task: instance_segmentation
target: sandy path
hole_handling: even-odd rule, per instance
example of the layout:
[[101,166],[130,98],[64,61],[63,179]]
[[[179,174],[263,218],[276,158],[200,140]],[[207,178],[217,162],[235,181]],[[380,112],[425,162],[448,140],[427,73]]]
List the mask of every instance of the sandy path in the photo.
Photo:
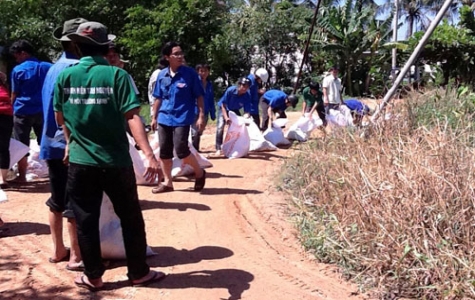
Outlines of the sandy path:
[[[180,178],[175,185],[175,192],[163,195],[153,195],[149,187],[138,187],[146,225],[148,244],[159,254],[148,259],[150,266],[169,273],[168,277],[159,283],[143,288],[130,287],[126,279],[126,268],[123,261],[113,262],[103,278],[107,283],[107,290],[94,293],[77,289],[73,283],[74,273],[65,270],[65,263],[51,264],[47,262],[52,245],[47,224],[47,209],[44,203],[48,197],[48,181],[39,181],[20,191],[8,191],[9,202],[0,204],[1,217],[8,223],[9,230],[0,235],[0,299],[227,299],[363,299],[361,295],[356,297],[357,288],[343,281],[332,267],[314,262],[302,251],[289,218],[284,196],[276,191],[274,178],[278,173],[281,162],[292,150],[280,150],[275,152],[252,154],[247,158],[234,160],[213,159],[214,168],[208,169],[207,186],[201,194],[189,191],[193,184],[191,180]],[[214,133],[210,129],[205,132],[202,142],[205,150],[212,151],[214,142]]]

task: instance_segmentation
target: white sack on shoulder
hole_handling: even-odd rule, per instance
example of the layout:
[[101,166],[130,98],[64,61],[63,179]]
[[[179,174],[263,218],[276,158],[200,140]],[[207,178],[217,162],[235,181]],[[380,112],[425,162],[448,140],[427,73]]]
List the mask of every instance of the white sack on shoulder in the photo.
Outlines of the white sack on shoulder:
[[226,157],[231,158],[238,158],[246,156],[248,154],[250,147],[250,138],[248,132],[246,128],[246,122],[245,118],[237,116],[234,112],[230,111],[229,116],[231,123],[228,128],[224,141],[221,148],[222,152]]

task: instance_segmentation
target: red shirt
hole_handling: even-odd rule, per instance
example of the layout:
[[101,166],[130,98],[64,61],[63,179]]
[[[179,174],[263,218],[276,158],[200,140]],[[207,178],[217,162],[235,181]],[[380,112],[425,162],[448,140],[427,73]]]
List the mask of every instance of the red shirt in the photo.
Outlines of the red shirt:
[[5,115],[13,115],[13,108],[11,102],[10,96],[8,91],[6,87],[0,84],[0,114]]

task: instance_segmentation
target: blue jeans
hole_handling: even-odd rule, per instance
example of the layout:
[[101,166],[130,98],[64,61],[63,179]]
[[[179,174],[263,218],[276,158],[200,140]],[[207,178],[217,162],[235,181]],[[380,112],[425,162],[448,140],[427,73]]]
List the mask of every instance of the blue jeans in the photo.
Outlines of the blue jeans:
[[101,277],[105,270],[102,262],[100,241],[99,222],[103,192],[108,195],[113,205],[115,212],[119,218],[121,223],[125,249],[127,259],[128,277],[131,280],[139,279],[148,274],[149,268],[146,262],[146,238],[144,221],[138,199],[137,189],[133,167],[117,167],[103,168],[70,163],[68,172],[67,191],[76,220],[78,241],[85,268],[84,274],[90,279],[96,279]]
[[[219,110],[218,108],[217,124],[216,139],[215,144],[216,150],[221,150],[221,147],[223,143],[224,131],[225,122],[224,117],[220,108]],[[233,111],[236,115],[241,116],[241,114],[239,110],[230,110]]]

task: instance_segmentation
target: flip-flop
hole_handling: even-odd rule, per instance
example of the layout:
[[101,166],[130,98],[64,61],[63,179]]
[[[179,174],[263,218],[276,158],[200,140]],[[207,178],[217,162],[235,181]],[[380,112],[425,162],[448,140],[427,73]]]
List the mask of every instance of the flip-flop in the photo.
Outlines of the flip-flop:
[[60,259],[56,259],[50,258],[47,260],[51,263],[56,263],[68,261],[70,257],[70,249],[68,248],[66,248],[67,252],[65,256],[64,257]]
[[130,281],[132,286],[137,287],[144,287],[154,282],[158,282],[165,278],[167,276],[165,273],[157,271],[151,271],[154,272],[153,276],[149,278],[149,279],[139,283],[135,283],[132,281]]
[[206,176],[206,172],[203,168],[203,174],[201,178],[196,178],[194,188],[195,191],[199,191],[203,190],[204,186],[205,186]]
[[156,194],[160,193],[164,193],[174,191],[174,188],[161,183],[156,187],[152,188],[152,193]]
[[74,281],[75,285],[81,288],[83,288],[87,289],[92,292],[94,292],[102,290],[105,287],[103,286],[97,287],[85,281],[84,278],[87,276],[85,275],[81,275],[80,280],[81,278],[81,282]]
[[84,269],[84,265],[82,261],[81,262],[74,266],[70,266],[69,264],[66,265],[66,269],[69,271],[83,272],[85,268]]

